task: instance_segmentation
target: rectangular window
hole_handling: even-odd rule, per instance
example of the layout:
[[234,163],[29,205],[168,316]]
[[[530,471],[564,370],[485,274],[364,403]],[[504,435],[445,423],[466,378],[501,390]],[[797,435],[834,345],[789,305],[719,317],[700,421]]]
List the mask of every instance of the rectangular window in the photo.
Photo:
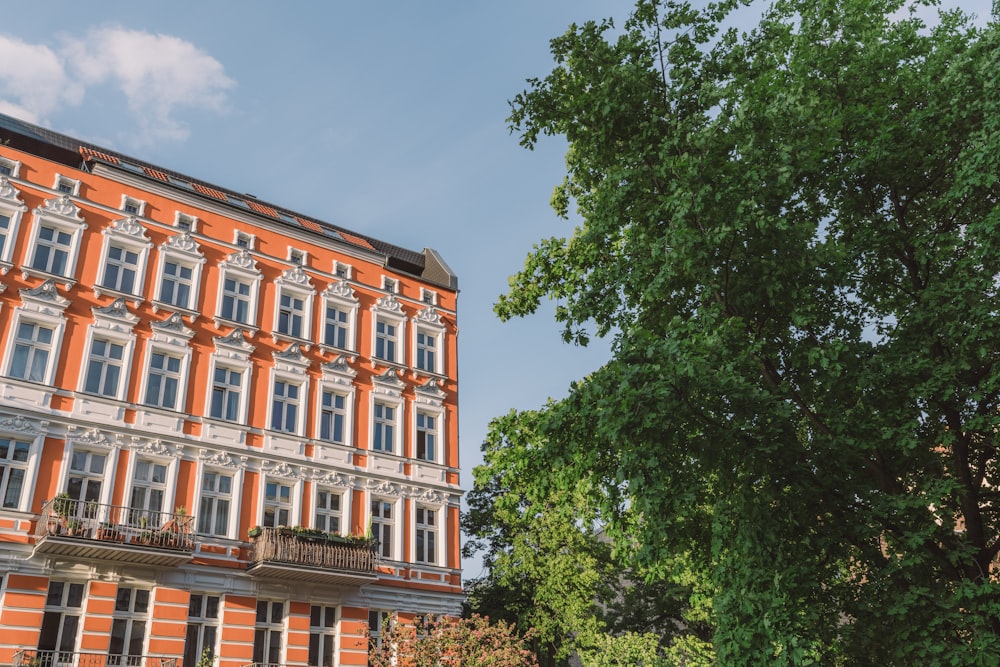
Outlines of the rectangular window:
[[415,457],[422,460],[431,461],[436,460],[436,416],[422,412],[418,412],[416,417],[417,423]]
[[14,165],[11,161],[4,159],[0,158],[0,175],[9,176],[14,176]]
[[138,200],[126,197],[123,204],[122,209],[127,214],[136,216],[141,215],[142,203]]
[[145,589],[136,589],[119,586],[117,593],[108,652],[107,667],[140,667],[143,663],[144,645],[149,613],[150,591]]
[[312,605],[310,609],[310,633],[309,642],[308,665],[318,667],[332,667],[334,663],[334,654],[336,643],[336,607],[328,607]]
[[416,562],[431,564],[436,562],[437,523],[435,510],[424,507],[416,507],[416,538],[415,545],[416,551],[415,558]]
[[38,642],[38,650],[55,652],[51,663],[66,664],[75,664],[74,653],[76,649],[77,637],[81,623],[84,589],[84,584],[50,580]]
[[45,382],[47,377],[47,366],[53,344],[54,330],[36,323],[21,321],[18,326],[9,373],[10,377],[37,382]]
[[210,413],[211,418],[237,422],[240,414],[240,407],[242,371],[221,367],[217,367],[214,372]]
[[392,540],[394,521],[392,503],[379,499],[371,499],[371,516],[372,534],[378,543],[378,548],[382,557],[392,558]]
[[263,521],[262,525],[270,527],[288,526],[292,510],[292,489],[291,485],[274,482],[266,482],[265,487]]
[[0,213],[0,257],[3,256],[4,247],[5,247],[10,230],[11,216],[4,213]]
[[139,262],[139,253],[128,249],[113,245],[109,247],[106,261],[104,277],[102,284],[105,288],[129,294],[134,293]]
[[249,283],[230,278],[226,278],[223,282],[223,295],[221,317],[231,321],[245,324],[249,324],[250,292],[252,287]]
[[324,344],[342,349],[347,349],[349,328],[349,314],[346,310],[333,306],[326,307],[326,313],[324,329]]
[[416,360],[416,368],[430,372],[436,372],[437,368],[436,364],[437,360],[437,336],[426,333],[418,330],[417,335]]
[[177,212],[176,217],[176,227],[182,230],[189,231],[193,231],[194,229],[196,217]]
[[193,281],[194,269],[189,266],[165,260],[161,282],[160,301],[181,308],[191,308],[191,295],[193,291]]
[[373,433],[373,449],[378,451],[393,452],[394,437],[395,417],[396,408],[387,404],[376,402],[374,406]]
[[106,340],[95,338],[92,342],[91,350],[88,362],[84,391],[98,395],[113,398],[117,396],[122,372],[124,353],[124,345]]
[[272,665],[284,664],[281,658],[283,638],[284,614],[284,602],[260,600],[257,603],[254,644],[252,662],[257,664]]
[[232,495],[232,476],[212,471],[206,471],[203,475],[198,521],[198,533],[226,537],[228,533],[229,518]]
[[158,529],[165,523],[163,515],[164,501],[166,494],[166,484],[167,468],[165,464],[146,459],[141,459],[136,462],[133,478],[129,509],[129,523],[134,526],[139,526],[143,528]]
[[63,178],[59,178],[56,184],[56,188],[59,192],[72,195],[76,193],[76,183],[69,179]]
[[81,509],[84,503],[100,503],[102,486],[104,479],[107,458],[106,454],[84,450],[74,450],[71,457],[69,475],[67,483],[67,491],[76,506]]
[[31,265],[32,269],[55,275],[65,276],[73,238],[71,234],[53,227],[42,225],[39,229]]
[[303,321],[305,316],[305,308],[304,299],[288,294],[281,294],[279,301],[278,324],[278,332],[285,335],[301,338]]
[[214,660],[219,623],[220,596],[192,593],[189,599],[189,613],[183,660],[183,665],[192,666],[197,665],[202,656],[207,654],[208,658]]
[[274,384],[272,405],[271,426],[272,430],[288,433],[297,433],[297,420],[300,390],[300,386],[288,382],[275,380]]
[[182,358],[158,352],[153,352],[150,357],[145,400],[146,405],[173,410],[177,408],[178,390],[180,383]]
[[396,360],[395,350],[396,342],[396,333],[397,327],[387,322],[381,320],[376,322],[375,357],[392,362]]
[[346,410],[347,396],[331,391],[323,391],[321,399],[320,430],[320,439],[339,444],[345,444],[345,427],[347,414]]
[[18,509],[20,507],[30,448],[30,444],[3,438],[0,442],[0,507],[14,509]]
[[317,491],[314,527],[329,533],[340,533],[341,521],[341,495],[332,491],[321,489]]

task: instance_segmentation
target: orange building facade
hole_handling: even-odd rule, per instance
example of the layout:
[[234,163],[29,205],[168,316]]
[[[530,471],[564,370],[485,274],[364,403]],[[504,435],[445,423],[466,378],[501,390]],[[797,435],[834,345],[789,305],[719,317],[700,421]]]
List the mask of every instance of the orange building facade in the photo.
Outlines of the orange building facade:
[[369,628],[375,642],[385,615],[449,614],[461,609],[456,309],[457,279],[435,250],[412,251],[0,115],[0,629],[0,664],[190,667],[202,660],[221,667],[249,665],[366,665]]

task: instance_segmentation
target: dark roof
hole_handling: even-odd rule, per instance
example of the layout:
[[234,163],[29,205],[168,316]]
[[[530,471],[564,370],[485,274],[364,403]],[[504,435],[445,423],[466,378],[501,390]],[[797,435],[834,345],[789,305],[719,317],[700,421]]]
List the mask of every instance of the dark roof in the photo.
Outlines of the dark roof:
[[442,281],[439,268],[433,260],[428,268],[426,253],[409,250],[341,227],[232,190],[204,182],[165,168],[37,126],[0,113],[0,143],[78,169],[89,171],[91,163],[99,163],[152,180],[162,182],[185,192],[233,207],[245,213],[251,212],[284,225],[385,255],[390,268],[415,275],[452,289],[458,289],[454,274]]

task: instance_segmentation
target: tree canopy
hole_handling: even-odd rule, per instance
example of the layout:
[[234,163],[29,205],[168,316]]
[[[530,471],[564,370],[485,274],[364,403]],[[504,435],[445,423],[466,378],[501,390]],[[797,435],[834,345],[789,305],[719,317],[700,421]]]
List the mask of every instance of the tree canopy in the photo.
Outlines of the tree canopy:
[[[715,651],[720,664],[995,664],[1000,657],[1000,502],[997,476],[1000,417],[1000,223],[1000,35],[996,22],[980,27],[960,11],[936,12],[897,0],[777,0],[750,31],[725,27],[736,1],[696,9],[688,3],[641,0],[620,30],[607,21],[574,26],[551,43],[556,68],[513,99],[509,125],[528,149],[547,134],[566,137],[566,174],[551,203],[563,217],[575,209],[581,221],[569,236],[540,241],[495,307],[501,318],[529,315],[546,298],[554,299],[566,340],[585,343],[588,326],[614,338],[612,360],[542,411],[529,446],[537,474],[518,480],[539,498],[586,498],[587,519],[601,523],[617,552],[651,580],[681,582],[695,574],[699,590],[710,592]],[[517,474],[518,457],[507,457],[488,474]],[[510,436],[512,423],[500,421],[495,428]]]

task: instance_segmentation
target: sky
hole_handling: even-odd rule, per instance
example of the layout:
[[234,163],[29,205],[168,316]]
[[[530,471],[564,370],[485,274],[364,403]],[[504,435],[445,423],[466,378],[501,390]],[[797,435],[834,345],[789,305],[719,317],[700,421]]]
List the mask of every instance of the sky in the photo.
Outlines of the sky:
[[[548,204],[554,186],[562,179],[564,144],[558,139],[544,140],[533,152],[524,149],[507,129],[508,101],[525,88],[528,77],[544,77],[553,67],[548,43],[574,23],[611,17],[620,26],[633,4],[622,0],[544,0],[393,2],[201,2],[41,1],[6,8],[0,28],[0,111],[159,165],[414,250],[435,248],[459,277],[459,384],[462,485],[468,490],[490,419],[513,409],[530,409],[566,395],[571,382],[598,368],[608,356],[609,342],[597,340],[585,349],[564,344],[550,307],[530,318],[501,323],[491,308],[538,239],[570,234],[573,223],[557,219]],[[990,0],[959,3],[987,18]],[[478,563],[469,562],[465,579],[479,575]]]

